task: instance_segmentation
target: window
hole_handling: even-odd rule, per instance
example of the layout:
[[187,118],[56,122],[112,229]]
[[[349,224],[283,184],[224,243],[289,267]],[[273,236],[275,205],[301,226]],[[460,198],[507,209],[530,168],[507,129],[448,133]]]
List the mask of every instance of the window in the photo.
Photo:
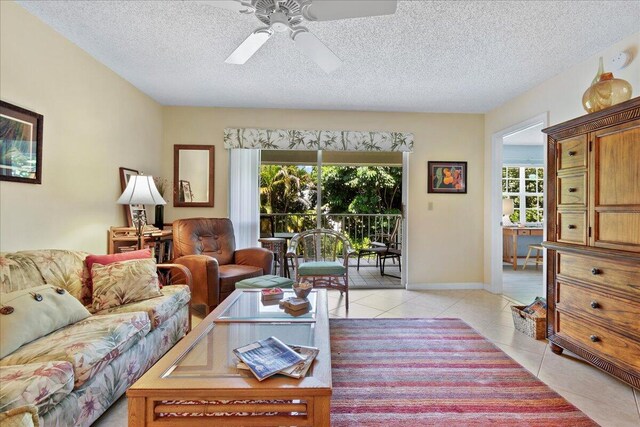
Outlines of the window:
[[502,169],[502,188],[503,198],[509,198],[514,200],[514,212],[510,217],[511,221],[515,223],[534,224],[541,223],[543,219],[544,187],[544,167],[513,167],[509,166]]

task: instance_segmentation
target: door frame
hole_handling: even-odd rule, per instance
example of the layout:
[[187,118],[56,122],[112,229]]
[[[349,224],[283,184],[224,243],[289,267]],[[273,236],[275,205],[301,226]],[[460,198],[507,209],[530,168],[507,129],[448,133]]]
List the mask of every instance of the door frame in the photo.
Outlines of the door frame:
[[[485,251],[485,271],[489,271],[489,277],[484,290],[497,294],[502,294],[503,290],[502,257],[503,244],[502,221],[502,193],[501,186],[503,158],[503,139],[506,137],[530,127],[541,124],[545,129],[548,125],[548,112],[545,112],[491,134],[491,143],[489,177],[489,218],[488,231],[490,235],[490,242],[488,255]],[[544,167],[545,171],[544,178],[545,200],[543,214],[544,220],[543,231],[543,240],[546,240],[546,230],[547,206],[546,200],[547,178],[547,156],[544,155]],[[543,271],[546,271],[547,254],[546,256],[546,248],[543,252]],[[543,288],[546,297],[546,275],[543,273]]]

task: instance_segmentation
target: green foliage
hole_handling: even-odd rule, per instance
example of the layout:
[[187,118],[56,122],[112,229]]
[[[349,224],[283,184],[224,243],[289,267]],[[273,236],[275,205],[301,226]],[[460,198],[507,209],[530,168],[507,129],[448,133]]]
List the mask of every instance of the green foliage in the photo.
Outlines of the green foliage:
[[[401,209],[401,198],[402,168],[395,167],[322,166],[323,194],[323,210],[327,213],[361,213],[365,214],[388,213],[399,213]],[[314,167],[308,171],[302,167],[292,166],[262,165],[261,170],[261,185],[260,183],[261,213],[303,213],[315,206],[317,198],[315,183],[318,169]]]
[[260,184],[261,213],[300,213],[304,212],[310,208],[311,204],[306,194],[315,184],[307,171],[301,167],[289,166],[261,165]]
[[323,194],[324,210],[329,213],[360,213],[365,214],[388,213],[399,213],[401,208],[401,199],[402,167],[378,167],[324,166],[323,171]]

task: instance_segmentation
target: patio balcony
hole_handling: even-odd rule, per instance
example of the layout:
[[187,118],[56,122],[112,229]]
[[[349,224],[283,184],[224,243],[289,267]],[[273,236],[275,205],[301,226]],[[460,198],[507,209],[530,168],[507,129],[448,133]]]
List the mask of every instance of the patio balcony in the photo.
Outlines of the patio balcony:
[[[321,220],[322,228],[326,228],[341,232],[347,236],[356,251],[362,248],[368,248],[373,236],[383,234],[388,235],[392,233],[400,214],[358,214],[341,213],[337,214],[321,214]],[[360,264],[360,271],[357,270],[357,255],[350,259],[349,277],[350,281],[350,288],[402,288],[399,267],[397,261],[387,260],[385,266],[385,276],[381,275],[380,267],[376,265],[376,256],[362,256]],[[273,230],[276,237],[290,237],[295,233],[310,229],[315,228],[317,216],[315,213],[277,213],[268,215],[272,218]],[[398,229],[396,236],[397,247],[402,248],[402,230]]]

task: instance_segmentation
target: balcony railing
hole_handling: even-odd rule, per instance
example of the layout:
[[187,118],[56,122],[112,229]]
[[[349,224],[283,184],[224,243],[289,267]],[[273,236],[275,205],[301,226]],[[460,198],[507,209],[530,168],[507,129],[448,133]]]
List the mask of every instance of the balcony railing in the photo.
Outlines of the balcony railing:
[[[357,214],[339,213],[337,214],[322,214],[321,219],[322,227],[331,229],[342,232],[348,236],[353,246],[357,249],[364,246],[367,246],[372,236],[383,234],[390,235],[393,231],[398,218],[400,218],[400,214]],[[274,233],[297,233],[306,230],[316,228],[316,223],[317,215],[312,213],[276,213],[271,215],[274,220]],[[402,233],[401,227],[397,233],[397,241],[401,245]]]

